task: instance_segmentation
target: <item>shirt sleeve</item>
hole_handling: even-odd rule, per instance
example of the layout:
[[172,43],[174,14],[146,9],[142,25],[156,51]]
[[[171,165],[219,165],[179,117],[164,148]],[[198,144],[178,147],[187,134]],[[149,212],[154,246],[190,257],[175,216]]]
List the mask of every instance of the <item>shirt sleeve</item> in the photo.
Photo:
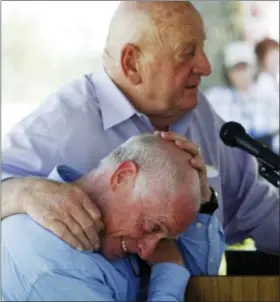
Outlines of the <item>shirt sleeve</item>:
[[[51,96],[40,106],[25,118],[13,127],[9,133],[4,138],[2,145],[2,180],[12,177],[30,176],[41,177],[46,177],[57,163],[72,163],[73,168],[87,167],[84,159],[87,151],[90,155],[90,150],[84,150],[79,147],[87,144],[88,136],[94,127],[93,121],[97,114],[94,105],[94,96],[87,91],[87,80],[83,78],[67,85]],[[75,116],[75,123],[73,123],[73,116]]]
[[220,221],[217,217],[215,213],[211,215],[198,213],[193,222],[184,233],[181,234],[177,240],[177,244],[180,250],[187,268],[191,275],[196,276],[201,275],[217,275],[218,273],[225,247],[225,239],[223,229]]
[[66,274],[61,274],[53,272],[48,272],[41,276],[33,285],[25,301],[115,301],[113,293],[109,286],[108,286],[99,280],[96,279],[90,280],[87,282],[71,276],[67,276]]
[[153,266],[150,281],[148,292],[148,301],[184,301],[184,297],[186,289],[187,284],[190,277],[190,274],[187,269],[179,265],[172,263],[159,263]]

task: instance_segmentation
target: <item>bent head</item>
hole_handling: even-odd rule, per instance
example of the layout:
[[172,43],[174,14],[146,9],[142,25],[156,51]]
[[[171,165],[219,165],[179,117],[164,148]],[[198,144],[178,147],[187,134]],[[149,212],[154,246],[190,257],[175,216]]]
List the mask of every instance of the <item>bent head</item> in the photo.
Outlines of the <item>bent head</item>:
[[152,1],[146,2],[122,1],[115,14],[110,25],[104,56],[104,65],[112,79],[116,82],[138,110],[149,116],[178,117],[183,111],[192,109],[196,106],[198,99],[198,87],[201,77],[209,75],[211,70],[208,60],[204,52],[204,45],[205,35],[203,23],[201,17],[195,8],[188,2],[166,1]]
[[176,147],[173,143],[165,141],[150,134],[133,137],[119,147],[103,160],[96,172],[95,184],[99,189],[96,195],[97,201],[102,210],[106,229],[102,245],[102,250],[105,256],[110,257],[123,256],[125,252],[137,253],[144,259],[148,257],[162,238],[175,237],[184,231],[192,221],[200,205],[200,190],[198,173],[189,165],[190,155]]

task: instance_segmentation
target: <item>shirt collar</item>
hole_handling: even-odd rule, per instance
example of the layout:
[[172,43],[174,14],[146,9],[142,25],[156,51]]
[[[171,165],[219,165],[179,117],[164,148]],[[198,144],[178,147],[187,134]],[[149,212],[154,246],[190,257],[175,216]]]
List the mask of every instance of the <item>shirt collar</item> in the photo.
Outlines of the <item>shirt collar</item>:
[[[134,107],[110,78],[104,69],[97,75],[99,76],[93,75],[96,94],[99,102],[103,121],[103,127],[105,131],[121,123],[126,120],[130,119],[135,114],[142,118],[148,119],[147,117],[138,111]],[[186,130],[191,122],[194,115],[195,109],[186,113],[181,119],[174,123],[170,126],[170,130],[178,133],[179,134],[184,135]],[[199,97],[201,97],[201,92],[199,92]]]
[[80,178],[81,178],[83,174],[79,171],[65,165],[57,165],[50,173],[48,177],[49,180],[51,180],[62,183],[66,183],[75,181]]
[[110,78],[104,69],[97,75],[93,75],[94,80],[93,85],[94,83],[96,93],[100,106],[103,121],[103,125],[104,131],[130,118],[136,114],[140,116],[142,115],[137,111],[120,90]]

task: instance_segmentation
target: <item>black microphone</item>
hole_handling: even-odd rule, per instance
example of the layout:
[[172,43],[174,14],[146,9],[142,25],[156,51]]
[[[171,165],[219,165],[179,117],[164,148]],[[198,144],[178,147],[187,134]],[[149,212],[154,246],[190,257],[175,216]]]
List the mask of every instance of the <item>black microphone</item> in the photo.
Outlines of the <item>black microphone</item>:
[[227,146],[236,147],[241,149],[256,157],[261,163],[265,163],[269,167],[278,171],[280,170],[280,156],[271,151],[268,147],[260,143],[247,134],[243,126],[236,122],[231,121],[226,123],[221,127],[220,132],[220,138]]

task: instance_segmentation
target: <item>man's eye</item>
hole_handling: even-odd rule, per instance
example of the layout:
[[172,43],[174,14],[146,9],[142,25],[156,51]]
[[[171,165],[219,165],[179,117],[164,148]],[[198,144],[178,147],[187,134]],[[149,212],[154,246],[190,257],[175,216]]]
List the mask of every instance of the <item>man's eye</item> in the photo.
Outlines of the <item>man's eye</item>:
[[161,230],[159,226],[155,226],[151,229],[153,230],[150,232],[155,233],[156,233],[160,231]]
[[190,58],[194,57],[196,52],[196,47],[194,46],[190,48],[186,51],[182,53],[181,53],[180,57],[180,61],[183,61]]
[[189,52],[187,54],[188,56],[193,57],[195,55],[196,51],[196,47],[194,45]]
[[157,233],[161,231],[161,229],[160,225],[152,223],[153,222],[145,222],[143,226],[144,231],[146,234],[150,234]]

